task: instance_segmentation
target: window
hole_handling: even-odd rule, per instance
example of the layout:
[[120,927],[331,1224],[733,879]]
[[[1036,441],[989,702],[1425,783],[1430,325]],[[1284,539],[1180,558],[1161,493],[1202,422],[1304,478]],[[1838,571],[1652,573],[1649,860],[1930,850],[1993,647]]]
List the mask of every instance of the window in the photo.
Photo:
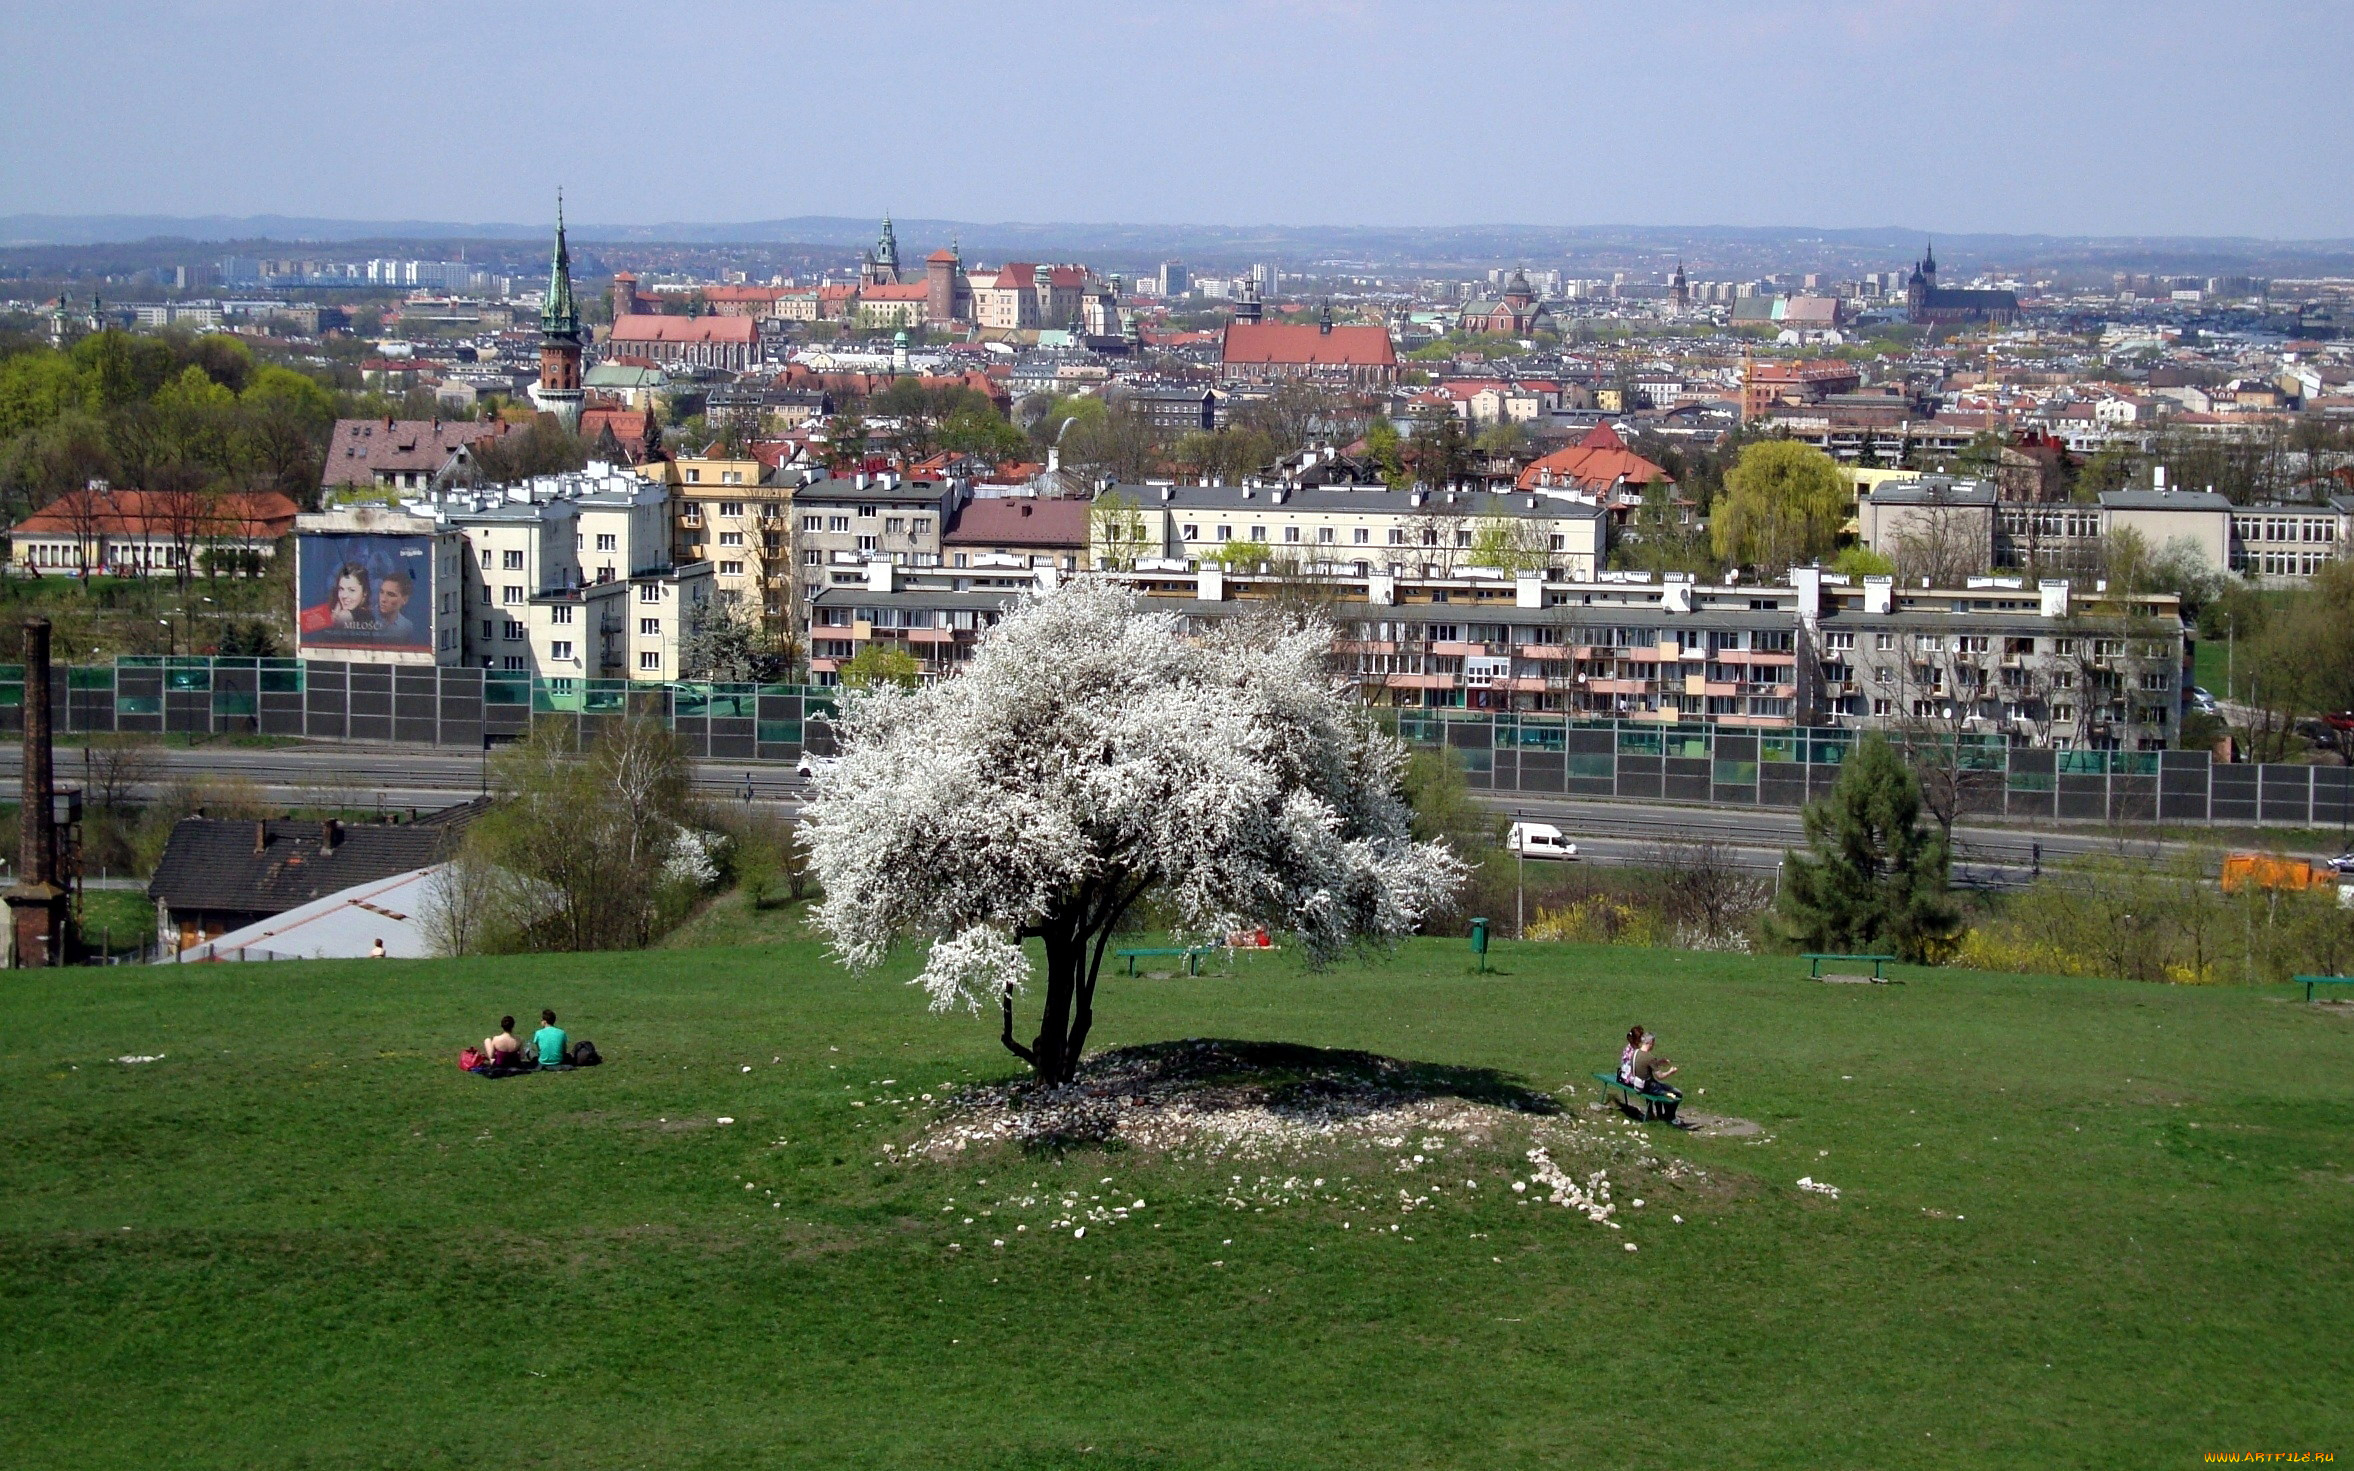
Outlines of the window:
[[828,518],[827,531],[837,533],[847,533],[850,528],[850,518],[846,515],[835,515]]
[[521,641],[525,636],[525,629],[522,623],[511,619],[503,621],[502,636],[506,641]]
[[884,519],[884,535],[904,535],[904,517],[889,517]]
[[688,468],[685,472],[687,482],[691,484],[700,483],[700,471],[696,468]]
[[1473,533],[1468,529],[1458,529],[1455,533],[1455,546],[1459,548],[1467,548],[1472,545]]
[[598,533],[595,539],[595,550],[602,552],[610,552],[618,550],[616,533]]
[[1266,543],[1269,539],[1266,526],[1251,526],[1249,539],[1255,542]]
[[1181,540],[1188,542],[1193,542],[1199,540],[1199,524],[1189,524],[1181,525]]
[[568,661],[574,658],[574,644],[568,640],[556,640],[551,642],[550,649],[552,658],[559,661]]
[[1294,526],[1286,526],[1285,531],[1285,543],[1298,543],[1301,539],[1301,528]]
[[803,565],[808,566],[822,566],[823,555],[820,551],[813,549],[803,551]]
[[1887,632],[1881,632],[1874,635],[1874,649],[1880,651],[1887,651],[1894,648],[1894,634]]
[[857,539],[857,549],[861,551],[875,551],[878,546],[878,538],[872,535],[860,535]]
[[1403,546],[1407,544],[1407,537],[1403,528],[1393,527],[1388,530],[1388,544],[1392,546]]
[[744,514],[744,503],[740,501],[723,501],[719,503],[718,514],[723,517],[734,518],[741,518]]
[[856,514],[859,519],[874,519],[878,513],[877,507],[872,505],[861,505],[856,508]]
[[930,535],[932,528],[931,518],[927,516],[919,516],[912,519],[910,523],[910,535],[920,537]]
[[802,530],[807,533],[815,533],[823,530],[825,517],[814,515],[804,515],[802,519]]
[[550,622],[555,625],[562,626],[570,626],[574,621],[575,608],[568,606],[557,606],[550,609]]
[[522,570],[524,566],[524,555],[522,551],[510,549],[502,552],[501,557],[501,565],[503,570]]
[[641,637],[659,637],[661,633],[661,620],[657,618],[643,617],[639,621],[638,632]]
[[525,600],[524,589],[521,585],[504,585],[502,589],[501,601],[505,604],[512,605],[522,604]]
[[490,549],[486,548],[480,551],[481,566],[485,569],[492,567],[492,553]]
[[652,604],[663,602],[663,594],[661,586],[656,583],[646,583],[640,585],[638,591],[639,595],[638,599],[641,603]]
[[481,623],[481,637],[485,640],[493,639],[495,632],[495,620],[485,619]]
[[501,662],[501,667],[508,671],[523,671],[527,666],[527,660],[521,655],[506,655]]
[[1331,527],[1319,527],[1317,531],[1317,540],[1319,544],[1332,544],[1335,539],[1335,530]]
[[724,560],[718,563],[718,573],[724,576],[741,576],[744,572],[744,563],[740,561],[728,561]]
[[638,669],[643,672],[659,672],[661,667],[661,656],[659,651],[642,651],[639,656]]
[[744,534],[739,531],[729,531],[718,534],[718,544],[723,547],[734,547],[741,548],[744,544]]

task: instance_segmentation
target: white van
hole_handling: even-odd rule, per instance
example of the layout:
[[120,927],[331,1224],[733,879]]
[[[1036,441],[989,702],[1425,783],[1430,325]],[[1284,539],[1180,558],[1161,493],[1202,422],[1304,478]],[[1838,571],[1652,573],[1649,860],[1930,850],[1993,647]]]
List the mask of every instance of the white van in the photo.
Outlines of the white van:
[[1513,822],[1507,837],[1507,849],[1525,858],[1572,860],[1578,856],[1577,847],[1558,828],[1548,824],[1527,822]]

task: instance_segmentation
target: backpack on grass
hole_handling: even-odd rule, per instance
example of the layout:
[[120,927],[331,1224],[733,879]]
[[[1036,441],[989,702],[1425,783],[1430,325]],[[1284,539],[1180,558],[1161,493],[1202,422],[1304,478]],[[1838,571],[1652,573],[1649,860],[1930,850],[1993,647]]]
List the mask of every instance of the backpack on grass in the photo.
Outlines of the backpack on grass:
[[461,1051],[458,1066],[464,1071],[473,1072],[481,1070],[487,1061],[480,1050],[469,1046]]
[[582,1039],[570,1046],[567,1060],[575,1067],[590,1067],[601,1064],[601,1057],[593,1041]]

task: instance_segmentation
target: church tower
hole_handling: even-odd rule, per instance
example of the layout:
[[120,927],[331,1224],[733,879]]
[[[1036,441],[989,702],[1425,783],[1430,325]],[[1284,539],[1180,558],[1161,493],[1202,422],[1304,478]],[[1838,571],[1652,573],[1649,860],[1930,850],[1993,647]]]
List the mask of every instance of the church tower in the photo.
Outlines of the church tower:
[[1689,307],[1689,290],[1683,262],[1679,259],[1671,278],[1668,295],[1670,316],[1680,318],[1688,314]]
[[549,283],[541,311],[540,377],[530,396],[539,409],[554,415],[570,430],[577,430],[583,401],[582,378],[583,333],[572,286],[569,256],[559,190],[556,232]]
[[891,219],[886,215],[882,220],[880,234],[876,244],[861,267],[860,285],[899,285],[902,281],[894,229]]

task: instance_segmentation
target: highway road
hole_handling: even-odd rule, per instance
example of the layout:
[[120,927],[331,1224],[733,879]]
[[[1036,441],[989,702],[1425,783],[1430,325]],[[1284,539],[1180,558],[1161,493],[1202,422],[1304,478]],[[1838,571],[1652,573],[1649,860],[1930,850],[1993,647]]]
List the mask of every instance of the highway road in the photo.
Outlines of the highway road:
[[[388,811],[433,810],[481,792],[487,767],[482,753],[324,742],[271,748],[219,745],[151,750],[157,778],[133,790],[143,797],[165,782],[205,775],[242,777],[274,805]],[[1557,826],[1579,846],[1582,860],[1607,864],[1651,863],[1664,840],[1712,838],[1726,845],[1740,866],[1771,872],[1785,850],[1803,844],[1802,824],[1796,811],[1505,794],[1486,800],[1500,811]],[[1996,888],[2027,882],[2040,862],[2091,853],[2151,860],[2181,846],[2083,828],[2056,828],[2040,832],[1968,825],[1956,831],[1956,882]],[[697,763],[694,784],[708,797],[743,800],[787,815],[797,810],[806,787],[786,764],[736,761]],[[60,782],[85,783],[82,751],[66,746],[56,754]],[[0,745],[0,796],[16,796],[19,751]]]

